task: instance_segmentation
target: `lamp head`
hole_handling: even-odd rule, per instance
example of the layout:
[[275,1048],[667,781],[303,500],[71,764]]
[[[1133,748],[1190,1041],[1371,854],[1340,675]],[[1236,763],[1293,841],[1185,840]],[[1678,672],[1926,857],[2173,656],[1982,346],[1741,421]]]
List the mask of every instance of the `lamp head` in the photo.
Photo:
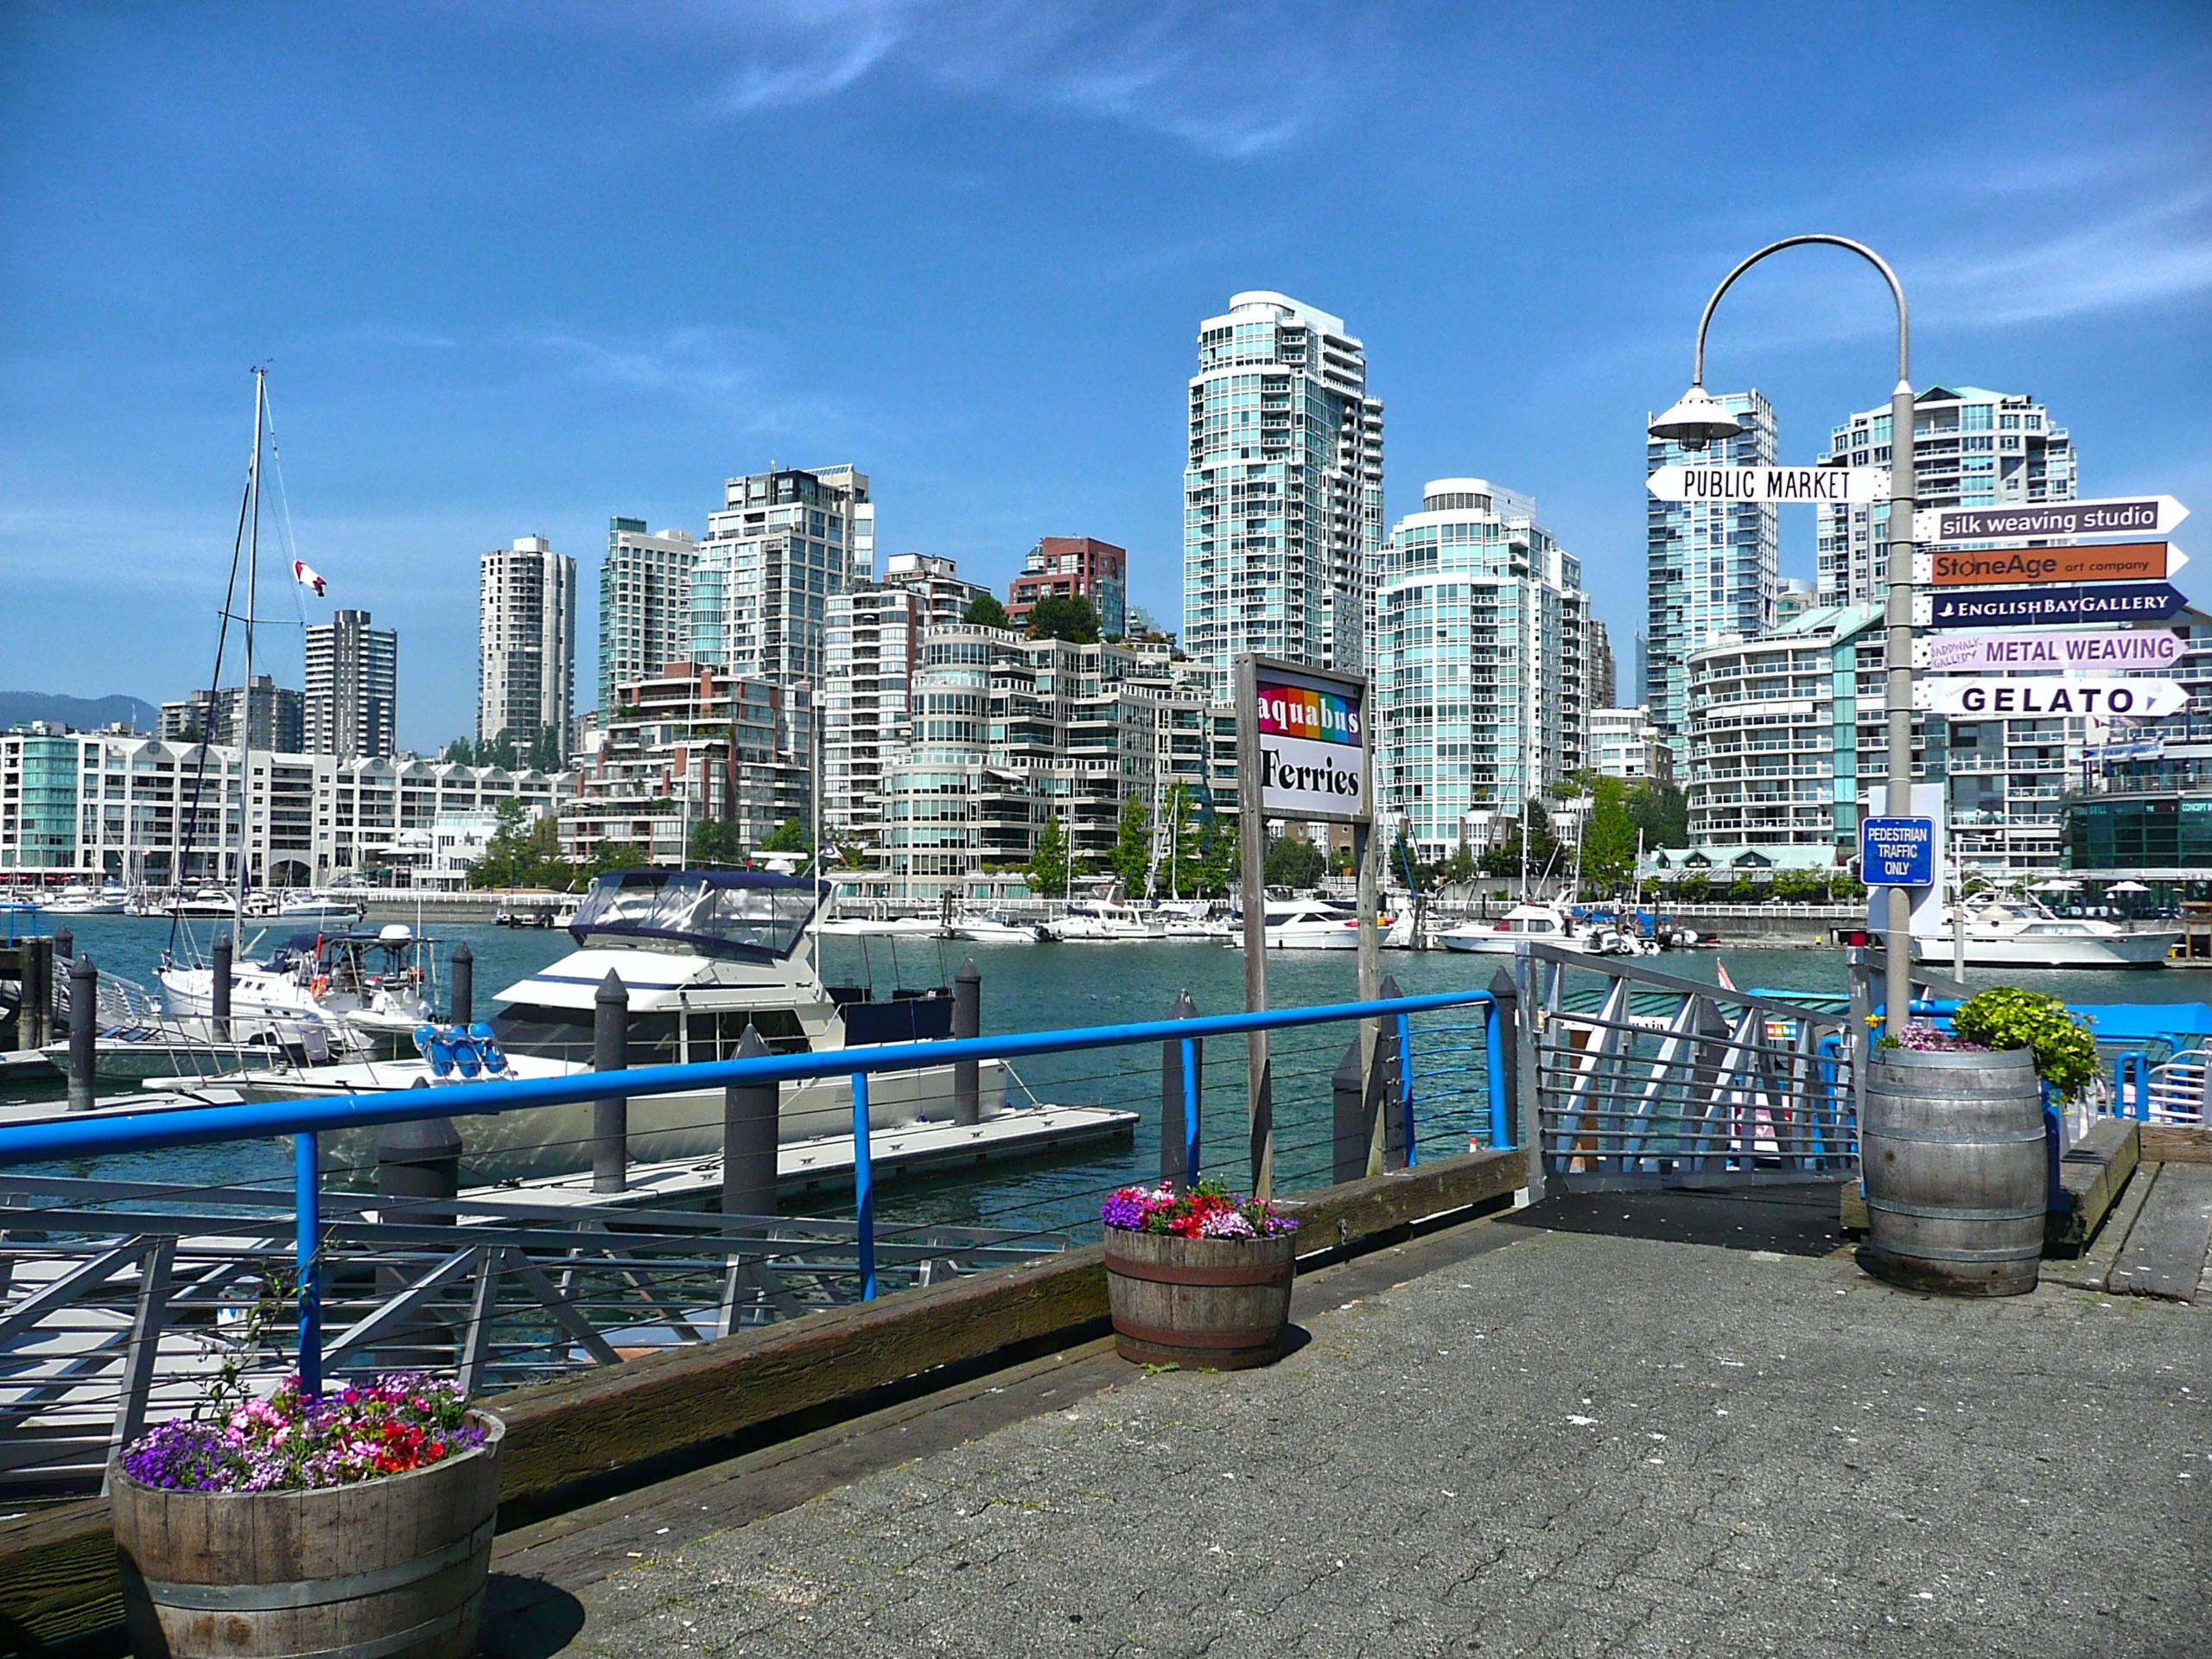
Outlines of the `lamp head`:
[[1694,383],[1678,403],[1652,422],[1648,429],[1650,436],[1699,449],[1713,440],[1734,436],[1743,430],[1742,423],[1700,385]]

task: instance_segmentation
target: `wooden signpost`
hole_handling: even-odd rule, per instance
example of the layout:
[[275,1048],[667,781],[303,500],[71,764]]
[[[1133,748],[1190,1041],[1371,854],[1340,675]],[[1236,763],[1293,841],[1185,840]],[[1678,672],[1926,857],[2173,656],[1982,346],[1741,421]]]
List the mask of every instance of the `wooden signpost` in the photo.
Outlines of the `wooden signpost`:
[[[1376,877],[1372,836],[1372,734],[1366,680],[1363,676],[1322,671],[1262,657],[1243,656],[1235,665],[1241,814],[1240,839],[1247,1011],[1266,1009],[1266,825],[1269,819],[1351,825],[1358,887],[1358,998],[1366,1002],[1379,994],[1379,939],[1376,925]],[[1270,1196],[1274,1179],[1271,1077],[1267,1033],[1247,1034],[1250,1179],[1255,1196]],[[1360,1048],[1363,1078],[1371,1080],[1379,1049],[1380,1023],[1361,1021]],[[1382,1173],[1381,1114],[1370,1153],[1369,1174]]]

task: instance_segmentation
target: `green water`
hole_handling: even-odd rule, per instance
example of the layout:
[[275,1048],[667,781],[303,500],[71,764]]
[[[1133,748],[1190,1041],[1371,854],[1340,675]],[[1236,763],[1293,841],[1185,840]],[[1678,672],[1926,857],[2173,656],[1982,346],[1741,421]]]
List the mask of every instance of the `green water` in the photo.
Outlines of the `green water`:
[[[986,1033],[1114,1024],[1166,1017],[1181,991],[1206,1014],[1243,1007],[1243,953],[1212,944],[985,944],[830,938],[823,942],[825,980],[870,982],[879,989],[947,983],[964,957],[973,957],[982,976]],[[1122,1107],[1141,1114],[1134,1143],[1067,1162],[1000,1166],[977,1179],[884,1186],[879,1203],[882,1217],[969,1224],[1084,1227],[1103,1190],[1157,1172],[1160,1115],[1160,1050],[1148,1047],[1092,1051],[1024,1060],[1016,1070],[1039,1100]],[[1489,1127],[1480,1014],[1426,1015],[1416,1023],[1414,1065],[1419,1147],[1427,1156],[1463,1150]],[[1331,1027],[1279,1033],[1273,1041],[1278,1169],[1285,1191],[1325,1181],[1331,1108],[1329,1078],[1351,1038],[1347,1027]],[[1675,976],[1713,984],[1719,961],[1740,988],[1838,992],[1846,985],[1840,950],[1802,947],[1679,951],[1638,963]],[[1243,1041],[1216,1039],[1204,1061],[1203,1163],[1241,1184],[1248,1173]],[[191,1182],[249,1179],[288,1184],[289,1151],[275,1141],[183,1149],[100,1164],[100,1173]],[[1969,984],[2010,982],[2083,1001],[2199,1001],[2212,989],[2192,973],[2159,969],[2136,972],[1968,973]],[[466,939],[476,957],[477,1008],[487,1012],[502,989],[564,954],[571,944],[564,932],[443,925],[429,930],[448,945]],[[71,922],[77,945],[102,968],[150,986],[171,930],[167,920],[87,916]],[[1357,991],[1354,952],[1276,952],[1268,961],[1270,1002],[1279,1007],[1351,1001]],[[1385,952],[1382,969],[1408,994],[1484,988],[1504,959],[1444,952]]]

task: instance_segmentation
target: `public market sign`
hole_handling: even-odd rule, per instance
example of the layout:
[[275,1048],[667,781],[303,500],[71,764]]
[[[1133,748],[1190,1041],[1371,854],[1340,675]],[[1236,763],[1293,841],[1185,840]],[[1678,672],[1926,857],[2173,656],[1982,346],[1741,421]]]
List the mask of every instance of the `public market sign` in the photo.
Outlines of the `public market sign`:
[[1917,709],[1953,717],[2154,718],[2178,712],[2189,705],[2187,688],[2171,679],[2074,679],[2045,677],[2018,678],[1974,677],[1915,681],[1914,706]]
[[2121,582],[2079,586],[1999,588],[1967,587],[1925,590],[1914,594],[1915,626],[1938,628],[1983,628],[2026,625],[2137,623],[2171,623],[2188,607],[2187,598],[2167,582]]
[[1261,810],[1267,817],[1345,822],[1366,822],[1370,813],[1364,683],[1358,680],[1255,665],[1251,715],[1256,744]]
[[1922,543],[1986,542],[2106,536],[2168,536],[2189,514],[2189,510],[2171,495],[2088,499],[2019,505],[1932,509],[1916,512],[1913,521],[1914,539]]
[[1869,817],[1861,822],[1861,879],[1868,886],[1926,887],[1934,886],[1935,823],[1931,817]]
[[2186,561],[2186,556],[2164,541],[1967,550],[1940,547],[1915,552],[1915,582],[1937,586],[2158,580],[2174,575]]
[[2120,674],[2131,670],[2168,669],[2178,663],[2183,651],[2181,636],[2166,629],[2148,629],[2078,632],[2015,632],[1939,636],[1915,643],[1915,664],[1917,669],[1955,673],[2015,671],[2058,671],[2081,674]]
[[1863,504],[1889,499],[1891,477],[1887,468],[1766,466],[1741,467],[1669,464],[1649,474],[1646,486],[1655,499],[1673,503],[1746,504],[1793,503]]

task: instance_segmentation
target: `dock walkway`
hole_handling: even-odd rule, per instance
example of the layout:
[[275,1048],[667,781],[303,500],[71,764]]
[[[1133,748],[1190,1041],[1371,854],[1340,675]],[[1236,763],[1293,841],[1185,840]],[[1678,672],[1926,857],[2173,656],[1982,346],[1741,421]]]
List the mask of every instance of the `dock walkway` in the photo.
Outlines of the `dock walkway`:
[[2186,1654],[2212,1651],[2212,1310],[2053,1285],[2014,1300],[1955,1303],[1897,1293],[1859,1274],[1836,1227],[1834,1188],[1717,1200],[1681,1194],[1579,1198],[1449,1230],[1301,1278],[1294,1314],[1307,1340],[1275,1369],[1237,1375],[1144,1374],[1096,1342],[502,1535],[486,1634],[487,1654],[721,1655],[1662,1655]]

